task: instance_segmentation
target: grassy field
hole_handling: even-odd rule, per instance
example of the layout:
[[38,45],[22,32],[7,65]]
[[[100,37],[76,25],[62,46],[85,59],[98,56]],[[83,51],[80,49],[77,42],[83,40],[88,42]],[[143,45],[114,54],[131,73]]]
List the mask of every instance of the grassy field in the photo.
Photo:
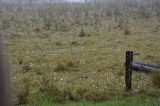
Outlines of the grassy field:
[[[129,102],[125,101],[114,101],[110,102],[112,101],[101,103],[90,103],[84,102],[80,103],[76,103],[62,104],[56,104],[48,102],[45,103],[45,102],[37,104],[37,106],[65,106],[63,105],[68,106],[137,106],[135,105],[142,106],[148,106],[152,105],[155,106],[159,106],[159,102],[158,104],[156,100],[155,101],[153,100],[152,102],[140,101],[141,102],[137,101],[134,100]],[[27,105],[30,106],[32,105]]]
[[126,99],[120,100],[116,100],[101,102],[98,103],[94,102],[96,103],[92,102],[84,102],[86,101],[75,103],[77,102],[73,103],[74,102],[62,104],[54,103],[50,101],[45,101],[39,102],[39,101],[31,103],[31,104],[25,106],[32,106],[30,105],[35,106],[159,106],[159,102],[158,101],[160,100],[153,98],[149,98],[147,97],[146,99],[146,95],[142,95],[144,96],[140,95],[142,96],[129,97]]
[[[55,10],[54,6],[45,8],[45,6],[41,9],[40,7],[29,9],[25,7],[12,13],[6,13],[2,12],[3,17],[9,17],[9,26],[4,26],[4,32],[6,36],[11,65],[11,77],[13,101],[18,105],[37,106],[83,106],[117,106],[158,106],[160,102],[159,76],[140,73],[133,73],[133,87],[131,92],[125,92],[125,84],[124,80],[125,68],[124,70],[125,52],[128,50],[132,50],[140,54],[140,56],[135,56],[135,61],[138,61],[151,64],[160,65],[160,48],[159,44],[160,38],[159,25],[155,17],[149,18],[143,18],[137,19],[129,18],[129,23],[121,22],[121,18],[117,23],[112,18],[102,19],[95,23],[90,22],[90,20],[84,20],[82,15],[80,22],[68,21],[64,20],[64,23],[58,23],[58,30],[55,22],[50,25],[45,21],[43,22],[41,18],[37,17],[35,19],[31,16],[35,13],[42,15],[42,13],[37,13],[37,11],[49,11],[51,9]],[[69,16],[62,12],[62,15],[60,15],[56,22],[63,21],[63,18]],[[92,5],[88,11],[92,15]],[[87,7],[79,5],[78,8]],[[65,5],[68,10],[73,8],[70,8]],[[11,7],[19,9],[20,8],[19,7]],[[29,13],[29,17],[25,15]],[[24,11],[28,11],[25,14]],[[20,18],[13,18],[18,17]]]

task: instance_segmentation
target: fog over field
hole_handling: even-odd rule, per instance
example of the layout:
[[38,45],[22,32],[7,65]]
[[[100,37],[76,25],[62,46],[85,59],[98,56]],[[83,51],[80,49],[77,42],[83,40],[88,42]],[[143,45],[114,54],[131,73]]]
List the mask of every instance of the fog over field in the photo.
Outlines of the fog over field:
[[37,3],[48,3],[53,2],[51,3],[60,2],[75,2],[79,3],[92,2],[123,2],[121,1],[130,2],[140,2],[138,3],[143,2],[144,3],[157,1],[159,0],[0,0],[0,2],[11,3],[30,3],[28,2]]

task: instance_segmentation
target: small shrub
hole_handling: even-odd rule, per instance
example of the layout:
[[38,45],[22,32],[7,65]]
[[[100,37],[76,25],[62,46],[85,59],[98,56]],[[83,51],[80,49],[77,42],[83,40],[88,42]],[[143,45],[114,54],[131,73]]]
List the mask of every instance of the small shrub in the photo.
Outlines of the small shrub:
[[71,46],[75,45],[79,45],[79,43],[75,41],[72,41],[71,44]]
[[125,73],[121,70],[120,70],[117,72],[118,76],[123,76],[124,74]]
[[60,27],[60,30],[64,32],[69,31],[67,27],[67,26],[64,25]]
[[158,32],[160,29],[160,24],[158,24],[153,28],[153,32]]
[[58,63],[54,69],[55,72],[59,72],[72,71],[79,71],[76,66],[79,64],[75,64],[77,63],[73,60],[71,59],[67,60],[65,60],[58,62]]
[[55,93],[51,96],[54,102],[63,103],[67,101],[75,101],[75,98],[72,93],[71,90],[61,90],[57,88],[58,92],[57,90],[56,93]]
[[64,91],[65,99],[71,101],[75,101],[76,100],[73,94],[70,89],[68,89]]
[[68,67],[64,64],[65,63],[59,62],[56,66],[54,70],[55,72],[66,71],[68,70]]
[[118,23],[118,27],[122,29],[124,28],[125,23],[126,24],[125,20],[126,21],[124,18],[120,18]]
[[51,36],[50,33],[43,33],[42,36],[42,38],[46,39],[50,39]]
[[64,45],[59,41],[57,41],[56,40],[55,45],[60,46]]
[[19,104],[26,104],[28,102],[28,98],[29,92],[28,94],[28,89],[24,88],[20,88],[22,89],[17,93],[18,103]]
[[45,29],[49,30],[52,25],[51,21],[52,23],[52,21],[50,17],[44,17],[43,20]]
[[33,72],[38,75],[43,75],[44,73],[43,69],[42,71],[43,68],[39,66],[37,66],[33,68]]
[[86,34],[83,29],[83,28],[82,26],[80,33],[79,32],[79,37],[85,37],[86,35]]
[[18,58],[18,64],[21,65],[22,65],[24,61],[23,60],[21,57],[19,60]]
[[37,27],[33,30],[36,32],[40,32],[40,28],[38,27]]
[[87,100],[96,102],[101,101],[104,99],[101,93],[97,91],[93,91],[95,90],[91,91],[90,91],[85,94],[85,99]]
[[31,69],[31,67],[29,63],[27,63],[23,65],[23,72],[25,73],[30,71]]
[[63,103],[65,102],[66,98],[63,92],[59,92],[57,95],[53,95],[53,100],[54,102]]
[[131,32],[127,27],[124,31],[124,35],[130,35],[131,33]]
[[15,88],[16,92],[16,96],[18,100],[17,101],[19,105],[24,104],[26,104],[28,101],[30,93],[29,92],[29,83],[30,85],[29,80],[25,79],[23,79],[23,84],[22,82],[18,84],[17,88]]
[[8,20],[2,20],[2,28],[3,30],[7,30],[10,26],[10,24]]
[[152,74],[151,79],[152,77],[152,82],[153,86],[157,87],[155,88],[160,88],[160,74]]
[[66,65],[69,67],[74,67],[75,66],[75,62],[72,60],[70,60],[66,62]]
[[76,100],[80,100],[79,101],[84,99],[85,93],[89,90],[85,88],[80,88],[82,87],[78,88],[75,90],[75,94]]
[[42,94],[46,97],[46,96],[50,98],[55,102],[60,102],[61,103],[65,101],[65,96],[64,92],[59,89],[59,88],[55,86],[54,81],[53,83],[52,78],[45,76],[44,76],[41,82],[41,86],[40,89],[39,89]]

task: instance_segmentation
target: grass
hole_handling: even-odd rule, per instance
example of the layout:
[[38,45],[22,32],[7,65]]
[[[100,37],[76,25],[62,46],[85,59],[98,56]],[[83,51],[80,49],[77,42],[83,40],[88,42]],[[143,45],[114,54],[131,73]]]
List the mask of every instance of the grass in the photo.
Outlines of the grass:
[[[66,37],[65,35],[58,36],[53,33],[51,36],[51,41],[49,42],[44,38],[39,40],[38,36],[29,35],[20,39],[17,37],[8,40],[12,43],[9,45],[11,60],[14,68],[12,68],[13,78],[16,77],[15,83],[16,82],[22,79],[17,76],[25,73],[29,79],[33,79],[34,84],[29,84],[29,89],[31,99],[32,97],[32,93],[42,93],[37,89],[41,88],[38,86],[44,83],[41,81],[43,75],[47,77],[54,82],[54,85],[65,90],[66,89],[71,89],[71,93],[76,97],[76,90],[81,87],[88,90],[86,94],[82,95],[81,94],[82,98],[95,99],[94,96],[99,95],[97,98],[100,98],[100,94],[90,95],[90,88],[95,92],[99,92],[103,94],[102,91],[108,92],[106,100],[111,100],[118,97],[122,98],[123,92],[125,87],[124,80],[124,59],[126,50],[132,50],[142,54],[134,59],[141,61],[145,63],[157,64],[157,61],[155,57],[150,58],[147,56],[151,55],[156,57],[160,57],[159,52],[160,52],[157,48],[159,44],[158,40],[160,40],[159,33],[154,33],[149,30],[152,26],[149,22],[141,23],[140,21],[133,30],[132,28],[132,33],[126,37],[121,30],[113,30],[109,32],[102,31],[98,32],[91,31],[91,36],[87,37],[77,37],[74,35],[70,35]],[[144,88],[146,93],[153,88],[151,80],[150,75],[135,73],[133,75],[133,92],[139,91]],[[119,101],[111,104],[116,105],[123,104],[121,105],[126,105],[130,103],[123,101]],[[26,62],[22,65],[17,61],[19,57],[23,57]],[[53,42],[55,38],[64,44],[62,45],[58,45]],[[71,41],[78,42],[78,45],[71,45]],[[98,105],[105,105],[109,103],[105,103],[103,104],[95,104]],[[59,35],[64,33],[58,32]],[[147,27],[143,27],[144,23]],[[51,31],[47,32],[51,34]],[[51,104],[45,104],[46,106]],[[76,105],[82,105],[81,103]]]
[[[114,20],[106,19],[102,19],[100,23],[96,20],[96,24],[88,20],[84,20],[88,23],[84,25],[82,31],[83,18],[85,17],[80,18],[81,14],[76,18],[77,23],[73,21],[60,20],[66,15],[62,10],[63,15],[55,19],[59,19],[58,27],[50,24],[44,27],[42,19],[36,16],[38,21],[34,23],[27,16],[29,16],[34,19],[34,13],[36,11],[36,15],[42,13],[35,9],[25,9],[24,14],[29,13],[25,16],[21,15],[16,15],[12,13],[4,12],[8,14],[0,13],[5,17],[10,17],[23,16],[20,18],[27,20],[25,25],[24,22],[18,18],[16,18],[11,22],[11,26],[4,31],[6,35],[10,57],[11,69],[11,78],[14,102],[17,103],[17,98],[21,99],[22,95],[27,95],[24,98],[26,105],[31,106],[31,105],[40,106],[60,106],[63,104],[54,104],[53,101],[63,103],[67,102],[66,106],[104,106],[108,105],[113,106],[129,105],[133,106],[138,105],[156,105],[159,103],[159,89],[154,87],[150,75],[145,74],[133,73],[133,90],[128,94],[124,93],[125,88],[124,75],[125,71],[124,67],[125,51],[132,50],[141,54],[142,55],[134,57],[135,61],[139,61],[152,64],[159,64],[160,50],[159,46],[160,36],[160,32],[152,30],[157,22],[154,18],[148,19],[131,19],[126,29],[123,29],[123,25],[116,26],[116,22]],[[49,97],[57,99],[57,101],[53,100],[45,102],[45,98],[49,98]],[[30,80],[27,83],[27,89],[24,87],[26,83],[22,83],[24,79]],[[108,32],[108,23],[111,23]],[[93,13],[91,7],[89,12]],[[56,9],[49,6],[49,9]],[[62,25],[66,25],[68,27],[62,27]],[[23,87],[18,87],[20,83]],[[95,101],[100,103],[90,103]],[[34,101],[34,99],[39,99],[38,101]],[[45,14],[49,12],[41,12]],[[85,103],[81,102],[85,99]],[[38,97],[33,95],[40,95]],[[145,100],[144,97],[149,99]],[[139,96],[143,98],[138,98]],[[72,103],[76,101],[77,103]],[[33,13],[30,13],[31,10]]]
[[160,78],[160,74],[153,74],[152,76],[152,80],[153,86],[158,87],[156,88],[160,88],[160,82],[159,84]]
[[36,104],[30,104],[25,106],[31,106],[29,105],[36,106],[159,106],[160,103],[159,100],[158,100],[154,98],[144,98],[136,97],[132,97],[130,98],[129,98],[121,100],[117,100],[109,101],[98,103],[94,102],[96,103],[92,102],[84,102],[70,103],[60,104],[54,103],[47,101],[39,102]]

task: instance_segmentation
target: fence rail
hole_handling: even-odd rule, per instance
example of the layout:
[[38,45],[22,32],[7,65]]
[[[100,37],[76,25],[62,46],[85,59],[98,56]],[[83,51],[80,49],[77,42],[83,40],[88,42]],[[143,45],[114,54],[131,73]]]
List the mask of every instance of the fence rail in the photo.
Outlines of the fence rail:
[[136,55],[132,52],[134,51],[126,51],[126,56],[125,65],[126,69],[125,76],[126,90],[127,91],[131,90],[132,88],[132,71],[138,72],[149,73],[160,73],[160,67],[158,66],[147,64],[142,63],[138,62],[133,62],[133,56]]

